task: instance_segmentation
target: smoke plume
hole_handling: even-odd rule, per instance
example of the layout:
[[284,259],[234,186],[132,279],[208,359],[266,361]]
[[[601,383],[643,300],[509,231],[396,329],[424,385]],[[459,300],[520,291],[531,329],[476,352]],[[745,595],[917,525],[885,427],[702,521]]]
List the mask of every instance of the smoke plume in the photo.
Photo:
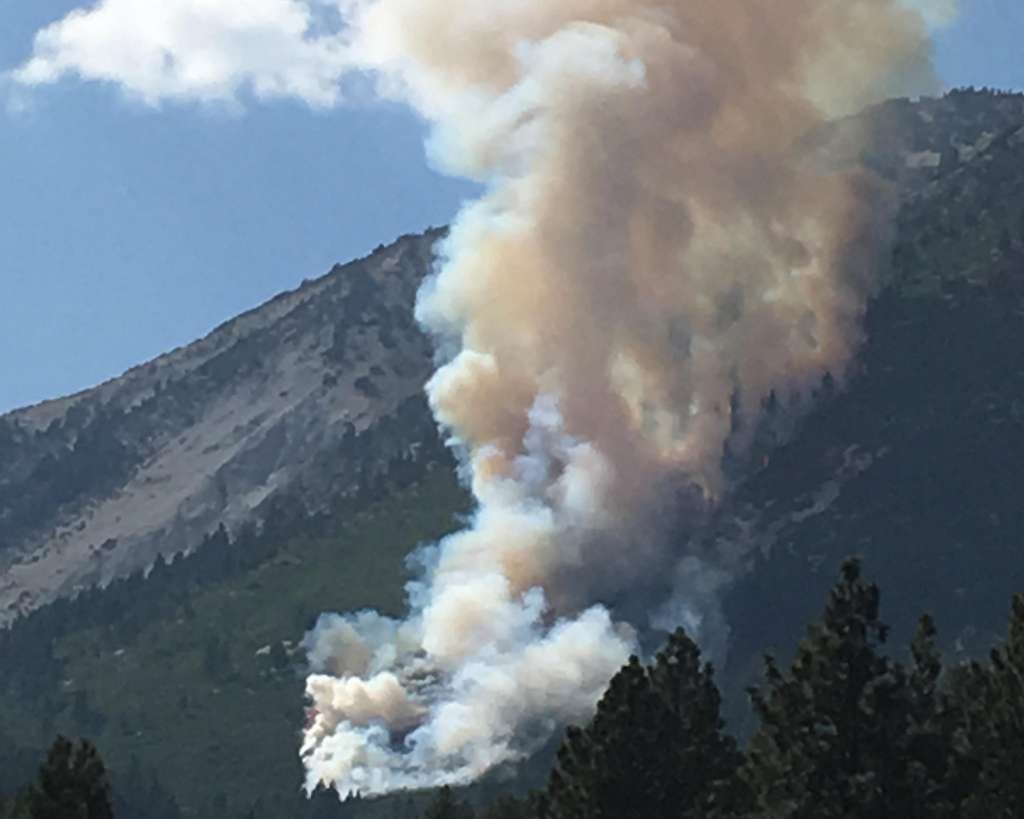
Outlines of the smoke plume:
[[443,168],[483,182],[486,193],[462,211],[440,249],[442,261],[420,294],[417,317],[437,339],[442,362],[427,388],[437,419],[462,454],[478,507],[469,527],[417,553],[404,621],[369,613],[323,616],[306,641],[314,671],[306,687],[313,709],[302,750],[310,789],[320,783],[368,794],[469,780],[534,750],[566,722],[586,719],[611,677],[649,629],[684,624],[711,650],[725,638],[715,599],[729,575],[728,555],[687,554],[675,537],[682,516],[695,520],[727,489],[723,463],[749,450],[763,406],[771,393],[797,404],[829,371],[839,375],[854,350],[879,241],[875,189],[866,172],[834,166],[800,146],[830,118],[853,111],[904,84],[929,82],[925,27],[920,15],[894,0],[370,0],[346,4],[349,63],[377,73],[382,93],[409,102],[433,127],[429,151]]

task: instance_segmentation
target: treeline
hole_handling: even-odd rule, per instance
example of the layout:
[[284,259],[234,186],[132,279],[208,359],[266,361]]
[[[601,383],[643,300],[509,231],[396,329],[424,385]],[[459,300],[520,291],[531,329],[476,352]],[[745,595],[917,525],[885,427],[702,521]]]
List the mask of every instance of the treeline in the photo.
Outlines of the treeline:
[[[86,739],[72,740],[59,735],[45,754],[34,775],[25,778],[29,783],[15,789],[7,786],[0,779],[0,819],[181,819],[190,814],[182,809],[175,797],[162,786],[153,772],[144,773],[136,761],[126,773],[112,778],[94,742]],[[379,803],[371,803],[354,794],[341,801],[334,792],[321,789],[307,798],[296,790],[285,809],[288,819],[356,819],[370,815],[387,819],[419,819],[423,795],[399,797],[391,800],[382,813]],[[203,816],[215,816],[219,819],[265,819],[282,817],[281,809],[268,809],[258,800],[241,813],[231,810],[225,801],[216,802]]]
[[[272,558],[283,544],[303,536],[316,537],[337,523],[336,515],[310,515],[296,496],[273,497],[265,512],[262,524],[245,524],[232,536],[223,525],[208,535],[191,553],[175,555],[168,560],[159,555],[148,571],[139,570],[104,587],[93,587],[72,598],[62,598],[17,620],[9,630],[0,630],[0,655],[13,661],[0,667],[0,690],[5,689],[28,702],[56,694],[65,663],[57,649],[59,641],[87,629],[101,628],[109,632],[113,642],[130,641],[147,625],[165,618],[188,603],[197,592],[240,575]],[[362,495],[339,505],[338,514],[366,502]]]
[[973,85],[957,86],[948,92],[948,96],[954,99],[971,98],[977,98],[980,104],[984,103],[986,97],[1007,98],[1020,98],[1024,96],[1021,92],[1003,88],[986,86],[977,87]]
[[[878,587],[865,581],[857,561],[848,561],[820,619],[811,625],[788,665],[766,656],[763,684],[749,693],[759,724],[744,748],[725,729],[713,670],[684,631],[677,631],[648,666],[634,657],[613,677],[590,725],[568,729],[547,784],[537,792],[475,808],[449,787],[438,791],[424,812],[420,794],[377,802],[320,791],[309,802],[296,803],[296,815],[316,819],[374,816],[444,819],[846,819],[998,819],[1024,816],[1024,594],[1014,598],[1008,635],[987,659],[944,668],[931,618],[924,616],[903,660],[889,652]],[[182,815],[172,797],[137,771],[112,788],[97,752],[89,743],[57,739],[34,782],[0,806],[0,819],[142,819],[177,819]],[[256,803],[242,819],[270,816]]]
[[699,649],[683,631],[676,632],[648,667],[634,658],[614,677],[589,726],[568,730],[547,784],[539,793],[474,810],[447,788],[438,793],[424,819],[747,819],[826,819],[852,817],[876,819],[994,819],[1024,816],[1024,594],[1014,599],[1008,637],[986,660],[944,668],[931,618],[923,617],[903,662],[887,651],[887,626],[880,620],[878,587],[863,580],[858,562],[847,562],[819,621],[810,626],[787,668],[771,656],[765,657],[763,685],[749,692],[759,724],[744,750],[725,732],[712,667],[701,662]]

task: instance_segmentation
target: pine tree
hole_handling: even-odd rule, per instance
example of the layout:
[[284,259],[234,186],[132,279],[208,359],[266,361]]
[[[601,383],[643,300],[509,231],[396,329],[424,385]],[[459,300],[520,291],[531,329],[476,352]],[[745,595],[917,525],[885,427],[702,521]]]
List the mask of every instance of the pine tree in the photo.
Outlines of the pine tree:
[[968,819],[999,819],[1024,816],[1024,595],[1018,595],[1014,600],[1008,636],[1005,644],[992,652],[990,664],[973,663],[961,669],[952,688],[952,708],[956,716],[956,773],[964,801],[960,815]]
[[341,814],[341,798],[335,790],[318,785],[315,791],[309,796],[306,814],[310,819],[337,819]]
[[922,812],[935,819],[955,816],[959,797],[952,775],[953,738],[955,727],[952,714],[946,705],[946,699],[938,687],[943,673],[942,659],[936,643],[937,632],[932,618],[926,615],[921,618],[911,645],[912,664],[907,682],[909,706],[907,732],[902,744],[906,754],[908,782],[915,802],[923,808]]
[[644,668],[635,656],[612,680],[588,728],[569,728],[547,787],[539,798],[538,812],[541,819],[619,819],[625,816],[683,819],[708,816],[717,803],[730,795],[723,785],[733,775],[741,759],[733,738],[724,735],[719,696],[710,665],[701,665],[699,649],[681,629],[673,634],[651,668]]
[[46,760],[40,769],[37,780],[21,796],[16,814],[31,819],[114,819],[111,804],[111,790],[104,764],[95,746],[83,739],[76,745],[62,736],[57,738],[49,750]]
[[473,819],[473,812],[466,806],[456,799],[454,794],[449,786],[442,786],[424,814],[424,819]]
[[788,671],[781,671],[772,657],[766,658],[764,689],[750,692],[761,723],[750,744],[747,761],[740,775],[753,797],[747,812],[751,816],[802,819],[841,817],[909,819],[942,815],[942,791],[935,776],[943,770],[942,754],[934,759],[934,689],[941,670],[933,644],[934,628],[925,620],[915,643],[915,664],[911,673],[882,653],[888,629],[879,619],[880,596],[877,587],[863,582],[858,561],[846,562],[840,580],[831,593],[821,622],[810,627]]

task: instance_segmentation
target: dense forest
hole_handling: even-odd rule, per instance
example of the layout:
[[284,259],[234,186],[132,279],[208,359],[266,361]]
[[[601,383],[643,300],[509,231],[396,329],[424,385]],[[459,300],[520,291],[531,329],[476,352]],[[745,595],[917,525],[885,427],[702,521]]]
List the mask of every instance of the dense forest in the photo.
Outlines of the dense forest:
[[[647,666],[633,656],[612,680],[589,725],[568,728],[546,785],[526,797],[506,797],[476,808],[449,787],[441,788],[421,810],[414,801],[392,801],[388,815],[444,819],[730,819],[734,817],[859,817],[913,819],[1019,817],[1024,808],[1024,594],[1014,598],[1007,636],[986,661],[944,666],[931,616],[923,616],[910,646],[889,647],[878,587],[865,581],[858,560],[848,560],[818,620],[810,625],[787,666],[766,655],[761,685],[748,692],[759,725],[743,747],[726,731],[713,670],[684,630],[677,630]],[[95,746],[84,740],[76,745],[60,736],[51,748],[34,782],[8,801],[4,819],[110,819],[115,816],[180,817],[176,802],[156,786],[140,792],[137,781],[113,788]],[[307,815],[326,818],[352,815],[361,802],[356,794],[343,801],[321,790],[308,805]],[[271,816],[254,804],[246,817]]]

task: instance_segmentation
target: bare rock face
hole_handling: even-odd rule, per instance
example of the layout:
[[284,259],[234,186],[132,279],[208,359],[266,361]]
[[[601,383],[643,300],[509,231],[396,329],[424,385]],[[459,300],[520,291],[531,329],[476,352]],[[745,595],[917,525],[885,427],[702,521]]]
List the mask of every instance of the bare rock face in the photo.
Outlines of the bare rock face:
[[410,457],[433,428],[421,390],[431,370],[432,348],[412,318],[416,291],[432,263],[432,249],[440,230],[407,237],[362,259],[340,267],[217,328],[205,338],[160,357],[94,389],[0,416],[0,625],[51,600],[151,565],[157,556],[189,551],[222,522],[230,529],[256,518],[268,501],[284,492],[298,493],[311,511],[353,490],[392,460]]

